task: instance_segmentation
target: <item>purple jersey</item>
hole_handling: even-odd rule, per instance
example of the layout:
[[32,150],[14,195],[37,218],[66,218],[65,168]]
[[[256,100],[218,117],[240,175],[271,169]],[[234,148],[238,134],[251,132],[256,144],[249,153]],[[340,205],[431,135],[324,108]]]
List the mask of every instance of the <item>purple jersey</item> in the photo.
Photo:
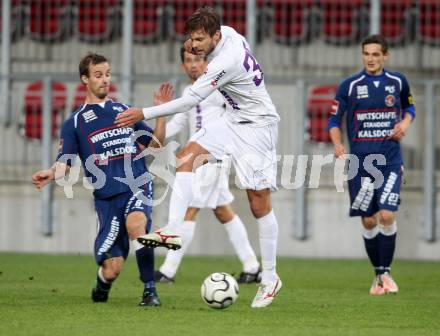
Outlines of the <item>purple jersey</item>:
[[[85,104],[75,111],[63,124],[61,131],[61,142],[57,161],[62,161],[70,165],[70,160],[63,160],[62,156],[66,154],[79,155],[84,167],[85,174],[91,183],[95,183],[99,175],[105,174],[105,185],[95,188],[94,195],[96,199],[104,199],[131,190],[128,184],[121,182],[116,178],[125,178],[124,160],[128,155],[131,159],[131,168],[134,179],[148,172],[144,159],[133,160],[141,151],[140,145],[147,147],[151,139],[153,132],[151,128],[147,126],[145,122],[138,122],[134,126],[125,128],[118,127],[115,123],[115,117],[129,107],[108,99],[104,104]],[[143,131],[143,135],[136,138],[135,142],[131,136],[135,131]],[[147,173],[144,184],[151,183],[151,177]],[[145,189],[142,185],[138,187]]]
[[341,128],[342,116],[346,113],[347,130],[351,154],[358,155],[361,159],[369,154],[383,154],[387,160],[387,165],[402,165],[402,159],[399,142],[388,139],[396,123],[400,122],[405,113],[410,113],[414,119],[415,110],[407,79],[401,73],[384,70],[383,74],[376,76],[370,75],[363,71],[344,80],[341,84],[336,95],[334,108],[329,123],[329,129],[336,127]]

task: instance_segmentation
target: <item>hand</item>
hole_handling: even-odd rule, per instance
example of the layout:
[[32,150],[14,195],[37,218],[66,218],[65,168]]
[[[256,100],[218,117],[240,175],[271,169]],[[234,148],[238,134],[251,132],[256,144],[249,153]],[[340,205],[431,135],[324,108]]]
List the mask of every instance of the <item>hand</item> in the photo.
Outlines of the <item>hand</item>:
[[171,101],[174,95],[174,93],[173,86],[169,83],[162,83],[158,91],[155,92],[153,98],[154,105],[160,105],[165,103]]
[[55,177],[55,175],[52,169],[48,169],[46,170],[42,170],[37,172],[32,175],[32,182],[35,186],[38,191],[41,191],[43,187],[52,181]]
[[397,141],[400,141],[406,134],[406,130],[408,126],[402,122],[400,122],[395,125],[393,130],[390,136],[389,135],[389,139]]
[[183,46],[186,52],[196,55],[197,54],[193,48],[192,46],[192,42],[190,38],[189,38],[184,42]]
[[342,158],[346,153],[346,152],[345,148],[343,144],[339,144],[334,146],[334,153],[337,159],[338,158]]
[[132,125],[144,119],[144,116],[141,108],[130,108],[117,115],[115,122],[119,127],[127,127]]

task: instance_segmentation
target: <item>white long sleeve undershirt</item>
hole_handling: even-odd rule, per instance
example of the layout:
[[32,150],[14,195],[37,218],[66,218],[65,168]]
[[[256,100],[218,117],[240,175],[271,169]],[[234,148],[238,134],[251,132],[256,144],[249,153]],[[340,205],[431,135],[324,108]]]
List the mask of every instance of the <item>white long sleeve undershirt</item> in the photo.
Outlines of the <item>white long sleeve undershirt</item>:
[[142,109],[145,120],[156,119],[154,118],[171,115],[178,113],[186,112],[197,105],[202,99],[189,94],[173,100],[169,102],[159,105]]

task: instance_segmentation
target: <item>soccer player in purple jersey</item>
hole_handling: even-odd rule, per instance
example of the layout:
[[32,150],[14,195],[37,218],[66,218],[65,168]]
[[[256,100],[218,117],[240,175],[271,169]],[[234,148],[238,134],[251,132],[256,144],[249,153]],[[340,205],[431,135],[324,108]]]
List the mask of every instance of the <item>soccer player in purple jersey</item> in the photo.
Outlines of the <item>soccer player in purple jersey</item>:
[[[234,249],[242,264],[243,270],[237,278],[238,283],[246,283],[259,282],[261,275],[260,266],[254,251],[249,241],[245,226],[238,215],[234,211],[231,204],[234,198],[229,189],[228,177],[229,173],[228,165],[222,162],[208,163],[195,171],[196,177],[193,182],[194,196],[186,212],[183,223],[179,231],[175,231],[182,239],[182,248],[178,250],[169,250],[163,263],[155,274],[155,281],[172,283],[182,259],[193,238],[196,225],[196,217],[200,209],[209,208],[213,210],[215,216],[222,224]],[[189,126],[190,136],[209,123],[221,117],[225,112],[225,105],[224,98],[219,92],[215,91],[206,99],[186,113],[177,114],[166,124],[166,137],[172,137],[185,128]],[[182,47],[180,52],[181,62],[181,67],[192,84],[203,74],[207,64],[205,58],[188,52]],[[183,95],[192,86],[188,85],[184,88]]]
[[[371,35],[362,42],[362,57],[364,70],[344,80],[337,91],[332,115],[329,121],[329,130],[336,158],[343,157],[347,152],[342,142],[341,129],[342,119],[345,113],[350,152],[359,159],[359,170],[356,176],[348,181],[350,197],[350,216],[360,216],[362,220],[365,248],[375,271],[375,277],[370,290],[370,294],[379,295],[398,292],[398,286],[391,276],[391,264],[393,259],[396,241],[397,229],[395,216],[400,200],[400,189],[403,167],[400,143],[415,116],[415,109],[407,79],[401,73],[388,71],[384,66],[389,57],[388,44],[382,35]],[[377,161],[377,168],[372,164]]]
[[[186,29],[193,52],[202,57],[207,57],[209,62],[206,70],[189,89],[187,94],[162,105],[142,109],[132,108],[120,114],[116,121],[118,125],[128,127],[137,121],[188,111],[216,91],[222,94],[228,106],[224,116],[205,126],[192,136],[184,149],[179,152],[177,158],[183,159],[177,170],[173,191],[170,198],[169,219],[169,226],[178,226],[182,225],[186,211],[193,197],[191,185],[194,178],[194,170],[210,159],[221,160],[225,155],[231,157],[240,187],[246,190],[251,210],[258,224],[261,256],[262,274],[261,281],[251,307],[262,308],[271,304],[282,287],[282,282],[276,271],[276,260],[278,224],[271,202],[271,192],[277,190],[276,181],[277,162],[276,157],[276,146],[278,138],[278,123],[280,118],[266,88],[262,68],[252,53],[246,39],[229,26],[220,26],[220,15],[210,7],[201,7],[186,20]],[[143,243],[162,242],[160,231],[146,236]]]
[[[129,240],[133,241],[140,277],[144,287],[140,306],[160,306],[160,301],[155,287],[154,276],[154,249],[142,245],[135,239],[150,231],[153,193],[153,185],[144,160],[136,158],[143,148],[150,146],[159,147],[165,136],[165,118],[158,118],[154,132],[143,122],[136,123],[130,128],[121,128],[114,124],[114,118],[129,107],[107,98],[111,81],[111,69],[108,61],[104,56],[90,53],[79,62],[79,73],[81,82],[85,85],[87,91],[85,103],[72,113],[63,124],[61,132],[61,143],[57,160],[51,168],[39,171],[33,174],[32,179],[34,185],[39,190],[55,179],[63,177],[72,165],[72,161],[78,154],[83,164],[85,174],[94,187],[94,200],[98,224],[98,230],[95,242],[95,260],[99,267],[97,273],[96,284],[92,291],[93,302],[106,302],[113,282],[121,271],[129,251]],[[162,85],[159,91],[154,96],[154,104],[160,104],[171,100],[173,93],[170,85]],[[125,177],[125,164],[127,157],[131,162],[132,173],[139,187],[136,191],[129,185],[120,179]],[[99,178],[105,178],[99,183]]]

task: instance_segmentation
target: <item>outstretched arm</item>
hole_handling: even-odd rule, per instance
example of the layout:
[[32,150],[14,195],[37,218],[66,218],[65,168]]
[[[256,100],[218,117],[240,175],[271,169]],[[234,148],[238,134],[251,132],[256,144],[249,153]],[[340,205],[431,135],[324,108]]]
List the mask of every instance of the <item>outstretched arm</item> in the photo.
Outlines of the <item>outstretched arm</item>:
[[38,191],[41,191],[43,187],[44,187],[52,181],[56,179],[64,176],[70,170],[70,166],[60,162],[56,162],[48,169],[42,170],[37,172],[32,175],[32,182],[35,186]]
[[179,98],[170,101],[164,104],[147,108],[130,108],[125,111],[117,115],[115,123],[120,127],[127,127],[133,124],[142,120],[148,120],[160,117],[162,117],[188,111],[199,103],[202,100],[191,95],[186,95]]

